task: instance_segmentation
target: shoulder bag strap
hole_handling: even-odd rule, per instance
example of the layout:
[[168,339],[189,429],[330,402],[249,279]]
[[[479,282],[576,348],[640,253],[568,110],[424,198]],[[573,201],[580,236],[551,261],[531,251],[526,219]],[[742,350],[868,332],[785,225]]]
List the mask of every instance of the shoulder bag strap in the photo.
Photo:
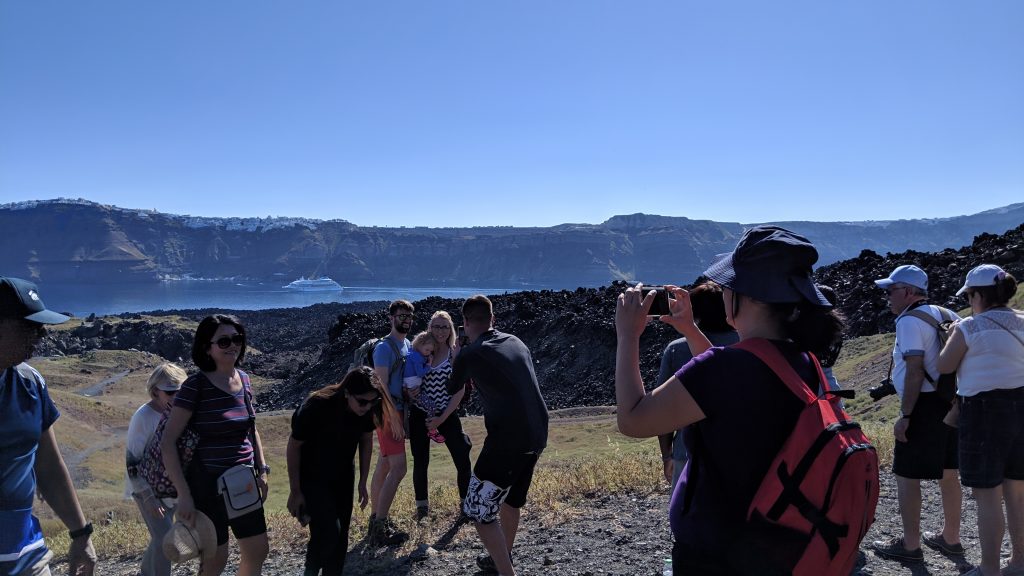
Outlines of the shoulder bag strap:
[[[243,396],[249,416],[249,420],[250,424],[249,428],[248,435],[253,446],[253,459],[254,465],[256,464],[255,429],[255,424],[256,416],[254,407],[252,404],[252,398],[251,383],[247,374],[243,370],[238,370],[238,372],[243,384]],[[262,466],[262,462],[257,465]]]
[[1011,330],[1009,328],[988,315],[985,316],[985,318],[998,326],[1007,332],[1017,340],[1024,347],[1024,341]]

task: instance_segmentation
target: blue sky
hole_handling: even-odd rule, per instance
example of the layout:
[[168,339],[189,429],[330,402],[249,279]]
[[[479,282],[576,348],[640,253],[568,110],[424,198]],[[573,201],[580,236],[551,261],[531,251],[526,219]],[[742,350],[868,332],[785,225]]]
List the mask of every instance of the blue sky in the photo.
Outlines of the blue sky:
[[126,207],[211,216],[297,216],[341,218],[363,225],[551,225],[564,222],[600,222],[613,215],[641,212],[725,221],[898,219],[971,213],[1024,200],[1024,6],[1020,0],[588,1],[182,1],[158,3],[102,0],[71,2],[0,0],[0,202],[77,196]]

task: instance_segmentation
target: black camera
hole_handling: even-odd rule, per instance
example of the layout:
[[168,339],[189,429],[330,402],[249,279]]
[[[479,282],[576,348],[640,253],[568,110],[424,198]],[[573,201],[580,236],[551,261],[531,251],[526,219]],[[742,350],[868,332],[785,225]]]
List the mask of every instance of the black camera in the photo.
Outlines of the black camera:
[[869,396],[876,402],[890,395],[896,394],[896,390],[890,378],[886,378],[879,385],[868,390]]
[[655,291],[655,297],[650,309],[647,316],[656,316],[671,315],[669,303],[670,300],[668,290],[663,286],[645,286],[646,291]]

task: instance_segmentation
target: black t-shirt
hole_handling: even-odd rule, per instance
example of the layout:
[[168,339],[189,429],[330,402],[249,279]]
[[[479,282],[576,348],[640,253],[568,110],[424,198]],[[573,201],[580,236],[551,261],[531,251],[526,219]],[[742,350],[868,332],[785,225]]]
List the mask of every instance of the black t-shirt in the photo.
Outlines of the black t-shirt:
[[291,425],[291,437],[302,442],[301,451],[300,478],[304,491],[310,488],[333,488],[341,482],[350,483],[353,472],[353,461],[363,434],[373,431],[375,427],[370,413],[360,417],[349,410],[343,393],[329,399],[310,397],[293,413]]
[[453,393],[462,388],[467,380],[471,378],[479,392],[487,431],[485,446],[490,450],[514,453],[541,452],[546,446],[548,427],[548,412],[537,381],[530,352],[523,342],[513,335],[490,329],[462,350],[455,361],[449,389]]

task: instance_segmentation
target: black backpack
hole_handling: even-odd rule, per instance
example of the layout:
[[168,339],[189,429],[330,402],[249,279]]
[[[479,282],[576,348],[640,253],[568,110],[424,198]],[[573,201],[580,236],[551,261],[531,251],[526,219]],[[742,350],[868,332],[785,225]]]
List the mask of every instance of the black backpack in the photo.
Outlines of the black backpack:
[[385,341],[390,345],[396,356],[396,360],[389,369],[389,374],[393,374],[396,369],[401,370],[404,368],[405,357],[401,353],[394,341],[386,336],[369,339],[362,344],[354,351],[352,363],[348,366],[348,372],[361,366],[374,367],[373,358],[373,351],[380,342]]
[[[924,310],[916,309],[906,312],[903,316],[910,316],[920,319],[936,330],[941,350],[945,345],[948,339],[949,329],[959,318],[958,314],[940,306],[935,306],[939,311],[943,319],[942,321],[937,320],[930,314]],[[935,387],[939,397],[946,401],[951,402],[955,399],[957,387],[957,377],[955,372],[947,374],[940,374],[937,381],[925,369],[925,379]]]

